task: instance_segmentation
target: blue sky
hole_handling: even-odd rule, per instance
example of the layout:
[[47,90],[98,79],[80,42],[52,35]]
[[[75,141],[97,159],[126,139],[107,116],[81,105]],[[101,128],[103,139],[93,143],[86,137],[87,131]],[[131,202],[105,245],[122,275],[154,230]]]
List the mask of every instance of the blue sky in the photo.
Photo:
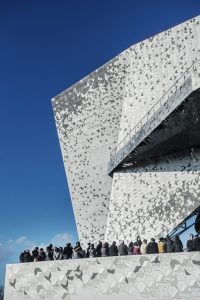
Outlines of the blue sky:
[[50,242],[62,244],[70,240],[77,241],[77,233],[55,125],[50,99],[131,45],[200,14],[200,0],[170,0],[166,1],[146,0],[64,0],[0,0],[0,99],[1,103],[0,134],[1,139],[0,150],[0,197],[1,201],[0,218],[0,284],[4,279],[4,267],[6,262],[16,262],[20,250],[38,244],[42,245]]

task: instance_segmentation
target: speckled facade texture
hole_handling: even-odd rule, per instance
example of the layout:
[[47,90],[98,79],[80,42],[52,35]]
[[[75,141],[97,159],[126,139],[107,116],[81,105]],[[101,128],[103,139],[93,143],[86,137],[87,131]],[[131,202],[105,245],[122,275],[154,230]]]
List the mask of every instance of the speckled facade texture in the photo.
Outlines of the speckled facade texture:
[[[166,233],[182,220],[200,204],[199,197],[199,153],[195,152],[195,159],[189,154],[185,156],[166,157],[158,162],[125,172],[118,173],[114,172],[113,179],[109,176],[110,158],[112,150],[116,147],[118,152],[123,146],[126,151],[133,150],[126,147],[135,147],[133,142],[135,133],[127,136],[128,132],[142,119],[161,98],[168,102],[162,102],[153,116],[154,122],[150,127],[147,123],[143,124],[148,130],[155,128],[179,104],[194,90],[200,87],[200,66],[198,60],[200,56],[200,16],[186,22],[135,45],[129,48],[108,63],[53,99],[53,108],[74,211],[79,235],[81,241],[84,245],[89,241],[94,242],[105,238],[110,241],[114,238],[117,242],[122,238],[127,241],[133,238],[138,233],[144,236],[154,235],[158,236]],[[116,154],[113,161],[119,163],[118,159]],[[140,132],[140,142],[145,136]],[[125,146],[121,141],[125,138]],[[123,152],[121,158],[128,153]],[[186,77],[180,77],[185,73]],[[147,130],[145,134],[150,134]]]
[[107,257],[107,258],[60,261],[30,263],[13,265],[7,265],[6,273],[5,292],[5,300],[84,300],[88,299],[95,300],[142,300],[146,299],[151,300],[186,300],[199,300],[200,290],[200,252],[190,252],[188,253],[181,253],[154,255],[135,255],[119,257]]
[[124,240],[128,243],[135,240],[137,235],[140,235],[148,240],[152,237],[158,238],[164,236],[171,231],[197,207],[200,205],[200,151],[193,152],[189,154],[167,156],[163,159],[160,159],[144,166],[128,170],[124,172],[114,173],[109,213],[105,239],[109,242]]

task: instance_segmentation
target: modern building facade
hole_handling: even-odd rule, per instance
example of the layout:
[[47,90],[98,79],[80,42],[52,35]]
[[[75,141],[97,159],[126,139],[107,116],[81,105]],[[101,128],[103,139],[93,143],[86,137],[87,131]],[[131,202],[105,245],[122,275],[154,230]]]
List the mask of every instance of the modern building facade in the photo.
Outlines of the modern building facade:
[[[198,111],[200,80],[200,16],[188,21],[128,48],[106,64],[78,82],[52,100],[54,113],[69,187],[79,236],[82,243],[95,242],[99,240],[116,241],[122,240],[129,241],[134,239],[137,234],[146,237],[154,236],[158,237],[169,232],[200,205],[200,166],[199,161],[200,155],[198,133]],[[190,120],[194,121],[192,125]]]
[[[84,246],[89,242],[96,242],[100,239],[110,242],[123,240],[127,242],[134,241],[138,233],[142,238],[159,237],[170,232],[194,211],[199,211],[200,201],[200,73],[200,16],[188,21],[133,46],[53,99],[53,108],[69,187],[79,236]],[[186,253],[166,253],[157,255],[136,255],[61,261],[37,262],[12,265],[7,265],[5,284],[5,300],[18,300],[41,299],[45,300],[114,299],[158,300],[185,299],[198,300],[200,293],[200,252],[188,252]]]

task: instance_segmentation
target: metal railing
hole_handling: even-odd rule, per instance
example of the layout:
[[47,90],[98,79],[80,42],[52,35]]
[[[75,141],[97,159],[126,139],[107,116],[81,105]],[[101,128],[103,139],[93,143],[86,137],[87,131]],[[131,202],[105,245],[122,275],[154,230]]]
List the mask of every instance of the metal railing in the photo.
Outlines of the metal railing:
[[[133,136],[145,125],[149,118],[153,116],[161,107],[162,106],[166,104],[168,99],[173,95],[180,86],[180,84],[181,80],[185,81],[187,77],[187,75],[191,73],[189,72],[194,68],[196,63],[200,62],[200,60],[196,60],[198,61],[193,62],[190,67],[189,66],[186,70],[174,83],[163,95],[152,107],[142,118],[134,127],[129,130],[127,134],[120,142],[112,151],[110,154],[110,166],[114,159],[120,151],[126,144],[130,139],[130,136]],[[175,87],[175,92],[174,90]],[[167,95],[167,100],[166,98]]]

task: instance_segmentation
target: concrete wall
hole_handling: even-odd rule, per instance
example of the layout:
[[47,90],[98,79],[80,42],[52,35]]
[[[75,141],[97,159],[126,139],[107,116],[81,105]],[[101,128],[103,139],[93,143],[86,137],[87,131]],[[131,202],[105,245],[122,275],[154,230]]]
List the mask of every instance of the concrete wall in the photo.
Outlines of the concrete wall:
[[151,300],[169,300],[173,299],[186,300],[199,300],[200,290],[200,252],[181,253],[154,255],[137,256],[113,257],[94,259],[90,259],[29,263],[24,264],[8,265],[6,269],[5,296],[4,300],[64,300],[83,300],[87,299],[98,300],[133,300],[142,300],[146,299]]

